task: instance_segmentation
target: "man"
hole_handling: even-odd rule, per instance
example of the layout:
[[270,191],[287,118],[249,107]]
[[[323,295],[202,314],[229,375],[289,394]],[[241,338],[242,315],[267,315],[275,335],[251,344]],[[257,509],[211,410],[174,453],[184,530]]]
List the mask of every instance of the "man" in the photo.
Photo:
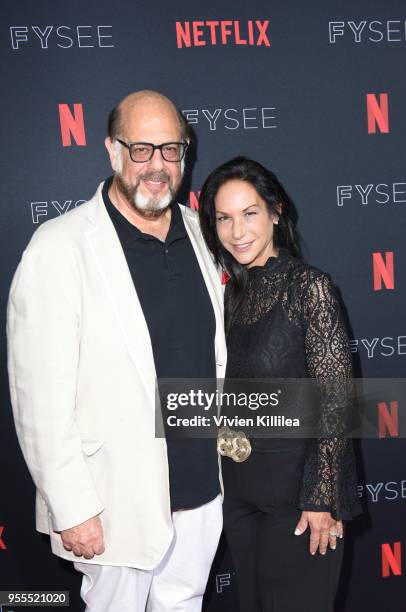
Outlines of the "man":
[[24,253],[11,287],[8,314],[9,370],[12,402],[18,436],[25,458],[37,488],[37,530],[50,534],[53,553],[75,562],[75,567],[84,573],[81,594],[89,612],[200,611],[202,598],[221,530],[221,498],[215,440],[167,440],[155,437],[155,378],[211,378],[224,376],[226,358],[220,277],[202,240],[196,213],[174,202],[182,178],[184,154],[188,144],[187,123],[169,100],[156,92],[144,91],[126,97],[110,115],[106,145],[115,176],[100,185],[93,199],[62,217],[46,222],[36,231]]

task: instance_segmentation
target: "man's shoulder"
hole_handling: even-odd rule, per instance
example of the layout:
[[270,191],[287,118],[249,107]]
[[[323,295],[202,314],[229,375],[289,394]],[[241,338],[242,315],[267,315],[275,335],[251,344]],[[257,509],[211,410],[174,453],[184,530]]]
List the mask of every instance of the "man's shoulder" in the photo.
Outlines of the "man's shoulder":
[[59,217],[44,222],[33,234],[27,246],[27,251],[32,251],[40,249],[49,252],[63,250],[75,243],[76,239],[80,235],[87,214],[86,209],[88,208],[89,202],[82,204],[77,208],[64,214]]
[[32,248],[40,244],[46,243],[55,245],[66,244],[75,240],[76,237],[82,235],[85,228],[91,207],[97,203],[97,192],[91,199],[81,204],[77,207],[55,218],[46,221],[37,228],[31,238],[28,248]]
[[51,234],[56,232],[63,231],[76,226],[81,222],[83,218],[87,217],[89,206],[92,200],[88,200],[75,208],[66,212],[55,218],[50,219],[44,222],[37,228],[36,233],[46,233]]

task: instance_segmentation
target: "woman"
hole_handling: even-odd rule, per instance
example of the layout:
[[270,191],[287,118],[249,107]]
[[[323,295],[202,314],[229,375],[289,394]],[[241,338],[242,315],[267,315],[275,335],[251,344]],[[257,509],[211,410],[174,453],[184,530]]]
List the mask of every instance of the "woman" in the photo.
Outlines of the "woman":
[[[274,174],[255,161],[238,157],[214,170],[204,184],[199,201],[199,213],[203,235],[217,263],[223,267],[229,277],[225,293],[225,309],[228,355],[227,378],[315,378],[321,390],[320,417],[324,437],[306,439],[243,439],[242,454],[223,451],[222,470],[224,485],[224,528],[236,570],[241,612],[328,612],[332,610],[342,561],[343,547],[343,519],[350,519],[359,512],[352,444],[344,435],[346,404],[346,384],[352,373],[348,340],[338,303],[329,276],[301,261],[291,214],[291,202]],[[323,394],[323,385],[329,390]]]

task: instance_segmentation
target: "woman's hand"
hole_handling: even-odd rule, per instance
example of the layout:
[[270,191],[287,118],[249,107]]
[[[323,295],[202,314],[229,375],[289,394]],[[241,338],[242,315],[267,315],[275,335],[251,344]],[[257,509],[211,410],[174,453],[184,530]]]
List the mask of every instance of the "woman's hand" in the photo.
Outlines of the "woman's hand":
[[332,518],[330,512],[323,512],[303,511],[294,533],[298,536],[303,534],[309,525],[310,529],[310,544],[309,551],[314,556],[318,548],[321,555],[326,554],[328,544],[332,550],[336,548],[336,537],[343,538],[343,526],[342,521],[337,521]]

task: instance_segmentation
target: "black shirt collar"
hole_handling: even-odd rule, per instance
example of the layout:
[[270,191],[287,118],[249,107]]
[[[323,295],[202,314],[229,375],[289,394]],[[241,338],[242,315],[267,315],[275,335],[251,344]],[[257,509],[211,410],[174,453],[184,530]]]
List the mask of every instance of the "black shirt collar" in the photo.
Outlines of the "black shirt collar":
[[[135,240],[143,239],[146,240],[159,240],[151,235],[143,232],[127,220],[111,201],[108,192],[112,182],[113,178],[112,176],[105,180],[102,190],[102,197],[108,213],[118,233],[123,246],[127,246]],[[170,206],[172,212],[170,225],[165,244],[169,244],[175,240],[187,237],[187,232],[183,220],[181,211],[178,204],[174,202]]]
[[281,265],[289,259],[289,252],[287,248],[283,247],[278,247],[278,256],[270,256],[267,260],[264,265],[260,266],[253,266],[248,269],[249,274],[255,274],[268,272],[270,270],[278,269]]

